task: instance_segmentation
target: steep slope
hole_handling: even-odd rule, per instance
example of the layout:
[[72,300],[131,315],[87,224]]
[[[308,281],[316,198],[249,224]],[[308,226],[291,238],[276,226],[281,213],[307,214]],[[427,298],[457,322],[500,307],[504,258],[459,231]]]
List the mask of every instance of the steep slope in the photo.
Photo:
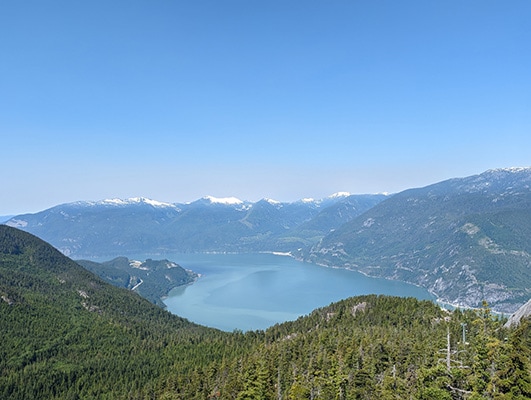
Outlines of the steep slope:
[[476,176],[449,180],[422,188],[407,190],[393,196],[377,205],[362,215],[328,235],[307,254],[307,260],[323,264],[352,268],[370,275],[406,281],[426,287],[444,301],[462,305],[477,307],[485,299],[497,310],[511,312],[528,300],[531,292],[531,168],[491,170]]
[[[175,373],[184,373],[196,365],[206,365],[205,361],[223,357],[229,335],[197,326],[170,314],[130,291],[118,288],[106,283],[71,260],[43,241],[27,233],[5,226],[0,226],[0,367],[0,399],[93,398],[141,398],[143,393],[153,391],[157,378],[172,368]],[[188,359],[187,363],[176,365],[176,360]]]
[[[35,214],[22,215],[11,218],[6,224],[34,234],[51,243],[65,254],[75,258],[114,257],[126,254],[161,254],[171,252],[211,252],[288,251],[299,248],[300,242],[308,243],[308,237],[300,238],[296,236],[306,232],[298,231],[294,240],[289,239],[289,233],[318,215],[323,210],[343,201],[344,197],[338,196],[316,201],[302,201],[291,203],[283,203],[270,200],[262,200],[255,203],[242,201],[235,198],[221,199],[208,196],[193,202],[185,204],[167,204],[143,198],[136,198],[125,200],[115,199],[96,202],[79,202],[61,205]],[[381,200],[381,196],[363,196],[363,205],[375,204]],[[333,216],[331,222],[323,222],[327,227],[339,225],[347,220]],[[350,206],[346,203],[347,208],[359,208],[357,204]],[[320,221],[326,218],[325,214],[320,217]]]
[[335,196],[338,200],[330,205],[321,209],[315,217],[308,221],[301,224],[295,228],[281,236],[277,241],[277,247],[283,252],[283,245],[294,253],[294,249],[303,249],[316,243],[327,234],[365,212],[390,196],[382,194],[370,195],[353,195],[345,194],[343,197]]
[[[233,370],[244,370],[243,379],[228,382],[219,393],[229,391],[227,398],[248,399],[417,399],[423,400],[444,399],[528,399],[531,394],[531,368],[530,359],[531,331],[528,321],[524,321],[518,329],[508,332],[502,328],[503,321],[493,318],[489,309],[448,312],[429,302],[372,295],[347,299],[315,311],[308,316],[297,321],[276,326],[265,332],[265,343],[231,366]],[[465,326],[466,341],[461,338]]]
[[198,275],[193,272],[184,269],[177,264],[168,260],[155,260],[149,259],[143,262],[131,260],[125,257],[119,257],[112,260],[100,263],[88,260],[77,260],[76,262],[88,270],[94,273],[113,285],[129,289],[135,291],[143,297],[161,307],[166,308],[162,298],[166,296],[171,289],[194,282]]
[[126,200],[113,199],[96,202],[78,202],[60,205],[35,214],[26,214],[12,218],[6,224],[29,232],[52,244],[67,256],[84,257],[113,255],[118,256],[143,248],[156,249],[160,246],[160,227],[179,216],[182,211],[175,205],[157,202],[142,198],[134,198]]

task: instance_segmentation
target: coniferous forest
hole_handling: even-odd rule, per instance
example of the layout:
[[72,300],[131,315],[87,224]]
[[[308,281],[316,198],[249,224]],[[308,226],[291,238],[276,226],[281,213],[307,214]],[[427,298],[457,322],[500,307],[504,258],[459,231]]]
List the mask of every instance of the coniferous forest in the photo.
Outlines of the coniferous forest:
[[314,311],[310,315],[260,331],[228,333],[196,325],[169,313],[130,291],[112,286],[86,270],[38,238],[13,228],[0,225],[0,399],[320,399],[531,399],[531,323],[525,319],[514,327],[504,328],[505,317],[492,315],[486,302],[480,310],[443,310],[433,302],[384,296],[365,296],[347,299]]

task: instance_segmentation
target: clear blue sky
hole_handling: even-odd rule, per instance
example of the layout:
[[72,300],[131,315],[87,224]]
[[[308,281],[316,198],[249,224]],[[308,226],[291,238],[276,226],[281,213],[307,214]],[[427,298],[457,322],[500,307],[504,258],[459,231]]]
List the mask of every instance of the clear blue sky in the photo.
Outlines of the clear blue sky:
[[142,196],[169,202],[186,202],[207,195],[255,200],[266,197],[288,202],[304,197],[320,198],[341,190],[353,193],[395,192],[450,178],[475,174],[490,168],[531,165],[531,1],[472,0],[366,1],[230,1],[119,0],[65,1],[0,1],[0,215],[38,211],[64,202]]

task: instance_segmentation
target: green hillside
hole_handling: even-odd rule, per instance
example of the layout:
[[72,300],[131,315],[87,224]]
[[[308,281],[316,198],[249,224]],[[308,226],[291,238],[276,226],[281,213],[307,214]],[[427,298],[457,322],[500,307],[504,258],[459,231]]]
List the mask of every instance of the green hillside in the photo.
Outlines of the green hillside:
[[206,366],[213,360],[220,360],[230,351],[238,351],[233,336],[194,325],[163,310],[133,292],[115,287],[106,283],[34,236],[0,225],[0,343],[0,399],[91,398],[146,398],[156,390],[157,382],[171,371],[175,374],[188,374],[197,366]]
[[76,260],[76,262],[85,268],[94,273],[113,285],[133,290],[153,303],[164,308],[165,304],[162,300],[169,292],[173,288],[191,283],[197,278],[197,274],[186,270],[177,264],[168,260],[158,260],[148,259],[143,262],[132,261],[125,257],[118,257],[112,260],[100,263],[87,260]]
[[[366,296],[347,299],[317,310],[295,321],[276,325],[265,331],[227,333],[198,326],[168,313],[131,291],[115,287],[105,282],[32,235],[6,226],[0,226],[0,399],[320,399],[527,399],[531,397],[531,328],[528,320],[511,330],[502,327],[503,319],[493,318],[486,306],[478,311],[444,311],[432,302],[382,296]],[[466,327],[466,341],[462,340],[462,326]]]

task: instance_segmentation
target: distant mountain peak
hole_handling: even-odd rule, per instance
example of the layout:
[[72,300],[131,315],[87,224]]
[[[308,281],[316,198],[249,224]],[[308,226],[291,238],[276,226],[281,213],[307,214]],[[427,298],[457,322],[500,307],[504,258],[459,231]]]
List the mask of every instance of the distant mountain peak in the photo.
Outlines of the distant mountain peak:
[[158,201],[143,197],[135,197],[131,198],[125,199],[114,198],[110,199],[105,199],[91,204],[98,205],[111,205],[124,206],[134,204],[145,204],[150,205],[154,207],[176,207],[172,204]]
[[351,193],[349,192],[337,192],[329,196],[328,197],[328,198],[333,199],[338,198],[342,198],[346,197],[351,196]]
[[502,168],[490,169],[478,175],[471,177],[473,178],[475,177],[481,179],[489,179],[494,180],[505,179],[506,177],[510,177],[514,176],[514,177],[519,179],[523,176],[527,176],[531,177],[531,167],[508,167]]
[[239,205],[244,203],[243,201],[235,197],[229,197],[219,198],[211,196],[204,196],[203,199],[215,204],[235,205]]
[[506,167],[504,168],[499,168],[487,170],[486,173],[506,172],[514,173],[525,172],[531,172],[531,167]]
[[264,198],[263,200],[272,205],[280,205],[281,203],[282,202],[272,199],[268,198]]

